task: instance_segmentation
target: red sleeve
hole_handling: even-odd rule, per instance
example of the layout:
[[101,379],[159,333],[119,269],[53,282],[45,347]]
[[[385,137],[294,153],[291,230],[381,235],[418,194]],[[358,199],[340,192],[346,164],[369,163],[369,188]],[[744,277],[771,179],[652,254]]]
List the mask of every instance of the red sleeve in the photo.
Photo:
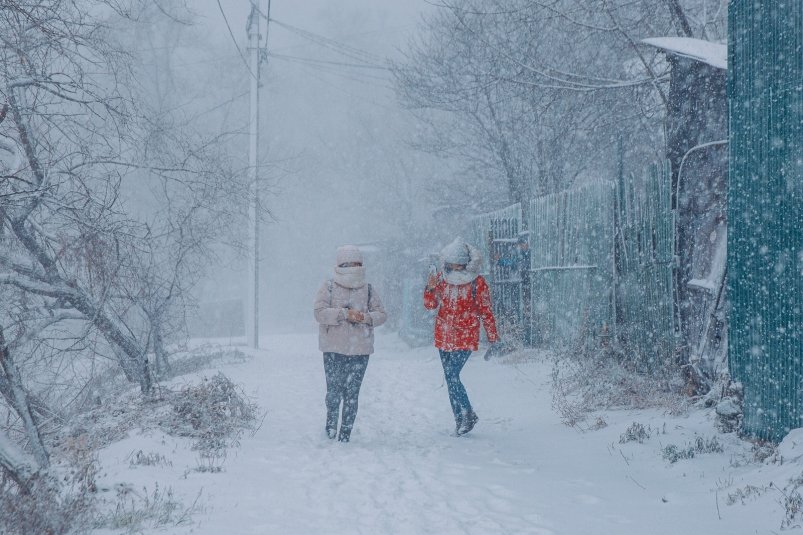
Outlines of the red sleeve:
[[434,310],[439,306],[438,291],[440,284],[440,282],[435,288],[431,289],[425,288],[424,293],[424,305],[426,309],[430,310]]
[[477,279],[477,298],[479,310],[479,314],[489,342],[493,343],[499,340],[499,338],[492,309],[490,288],[483,277],[479,276]]

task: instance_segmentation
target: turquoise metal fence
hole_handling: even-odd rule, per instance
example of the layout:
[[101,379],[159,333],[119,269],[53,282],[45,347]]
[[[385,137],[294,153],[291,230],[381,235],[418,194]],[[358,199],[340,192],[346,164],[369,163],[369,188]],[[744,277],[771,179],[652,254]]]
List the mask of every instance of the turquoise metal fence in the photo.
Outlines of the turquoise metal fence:
[[493,212],[482,214],[473,218],[470,223],[468,233],[468,241],[480,250],[484,258],[483,269],[483,275],[490,276],[493,265],[492,248],[494,239],[509,239],[517,237],[521,229],[521,208],[518,203]]
[[[671,205],[671,176],[668,162],[653,166],[645,176],[621,176],[618,181],[598,181],[570,190],[533,199],[530,203],[527,230],[530,292],[524,291],[520,268],[511,268],[521,227],[519,205],[478,217],[472,221],[470,233],[473,241],[489,259],[485,272],[492,284],[496,311],[512,331],[517,324],[520,332],[526,330],[534,344],[555,348],[585,337],[605,344],[614,337],[625,344],[626,352],[642,370],[652,371],[672,362],[676,344],[674,265],[674,216]],[[525,315],[522,299],[527,293],[531,296],[529,314]]]
[[[614,338],[623,343],[627,354],[640,369],[650,372],[673,363],[677,341],[675,270],[675,219],[672,207],[670,163],[664,162],[640,176],[620,176],[617,181],[598,181],[573,189],[530,200],[526,233],[522,233],[522,213],[519,204],[474,218],[468,230],[469,241],[480,248],[486,260],[483,273],[491,282],[495,312],[507,333],[526,334],[533,344],[555,348],[585,337],[604,345]],[[523,255],[516,244],[525,235],[530,250]],[[529,274],[529,292],[523,287],[528,281],[523,273]],[[529,294],[529,307],[522,301]]]
[[675,287],[674,282],[674,215],[671,205],[671,174],[669,161],[659,165],[653,165],[643,178],[631,175],[619,177],[616,196],[616,214],[617,320],[619,338],[628,349],[626,353],[642,370],[653,371],[672,362],[676,343]]
[[743,384],[744,398],[743,431],[750,436],[778,441],[789,429],[803,426],[803,231],[803,0],[768,2],[732,0],[729,9],[729,74],[728,87],[730,104],[728,273],[731,308],[729,327],[729,365],[732,377]]
[[521,280],[517,266],[512,262],[516,243],[522,227],[521,222],[522,217],[520,204],[516,204],[509,207],[475,217],[471,222],[469,231],[470,243],[479,248],[485,260],[483,267],[483,274],[490,284],[494,311],[500,333],[508,340],[521,339],[522,313],[523,309]]
[[533,199],[530,205],[529,228],[533,343],[549,347],[557,347],[584,334],[592,336],[611,336],[614,329],[614,182],[597,182],[572,190]]

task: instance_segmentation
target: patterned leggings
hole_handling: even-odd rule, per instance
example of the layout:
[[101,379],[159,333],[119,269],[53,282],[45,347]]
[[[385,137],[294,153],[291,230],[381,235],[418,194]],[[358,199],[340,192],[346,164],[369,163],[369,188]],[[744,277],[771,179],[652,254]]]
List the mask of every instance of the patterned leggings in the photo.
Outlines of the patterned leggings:
[[358,406],[358,396],[368,363],[369,355],[352,356],[335,353],[323,353],[327,390],[325,400],[327,411],[327,427],[336,428],[342,400],[343,408],[341,422],[341,432],[350,432],[356,417]]

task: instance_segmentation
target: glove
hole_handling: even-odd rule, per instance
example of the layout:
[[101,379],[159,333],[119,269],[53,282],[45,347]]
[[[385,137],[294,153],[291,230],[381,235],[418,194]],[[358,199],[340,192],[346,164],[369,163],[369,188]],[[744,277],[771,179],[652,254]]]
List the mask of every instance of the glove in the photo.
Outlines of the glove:
[[492,343],[486,351],[483,358],[487,361],[494,357],[502,355],[505,351],[505,345],[501,341],[497,341]]

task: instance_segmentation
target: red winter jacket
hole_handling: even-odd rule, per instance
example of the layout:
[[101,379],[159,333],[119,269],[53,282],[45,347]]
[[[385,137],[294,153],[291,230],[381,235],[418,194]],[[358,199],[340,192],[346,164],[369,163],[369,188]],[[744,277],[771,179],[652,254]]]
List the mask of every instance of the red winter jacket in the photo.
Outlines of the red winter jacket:
[[[489,342],[495,342],[499,339],[491,306],[491,299],[489,286],[482,276],[478,276],[474,282],[462,285],[451,285],[441,278],[433,290],[424,290],[424,306],[430,310],[439,308],[435,323],[435,346],[445,351],[470,350],[477,351],[480,333],[480,318],[485,329]],[[472,293],[472,285],[477,289],[474,297]]]

